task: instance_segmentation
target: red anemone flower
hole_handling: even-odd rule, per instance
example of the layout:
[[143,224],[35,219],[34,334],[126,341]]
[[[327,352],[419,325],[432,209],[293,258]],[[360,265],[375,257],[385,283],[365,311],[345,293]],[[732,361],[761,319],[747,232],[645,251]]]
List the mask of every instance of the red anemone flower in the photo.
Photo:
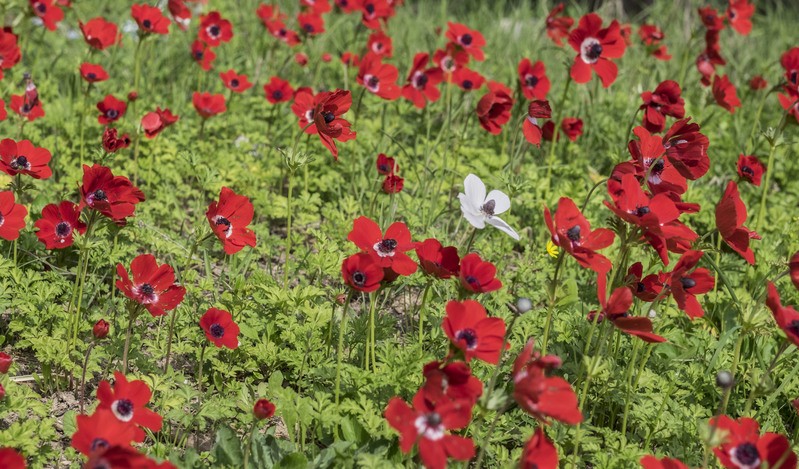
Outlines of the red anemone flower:
[[542,61],[538,61],[533,64],[528,58],[524,58],[519,63],[517,69],[519,80],[521,84],[522,92],[526,100],[545,100],[550,88],[550,82],[546,74],[545,66]]
[[454,71],[451,78],[451,82],[455,84],[465,91],[472,91],[480,89],[485,82],[485,78],[482,75],[475,71],[465,67],[461,67]]
[[707,152],[709,141],[705,135],[699,132],[700,126],[696,123],[690,123],[690,117],[675,122],[663,138],[663,145],[666,150],[666,156],[679,172],[686,178],[690,180],[695,180],[702,176],[708,171],[710,164]]
[[731,114],[735,112],[735,108],[741,107],[741,103],[737,95],[736,87],[731,83],[726,75],[720,77],[716,75],[713,80],[712,87],[712,91],[717,104],[731,113]]
[[110,325],[103,319],[99,319],[94,325],[92,329],[92,333],[95,338],[99,340],[104,338],[108,336]]
[[557,449],[544,433],[543,427],[540,426],[536,428],[535,432],[525,445],[523,449],[519,466],[520,469],[558,469],[559,466]]
[[324,20],[320,14],[313,12],[308,12],[306,13],[299,13],[297,16],[297,22],[303,32],[310,36],[314,36],[325,33]]
[[576,425],[584,420],[579,408],[577,396],[569,383],[563,378],[545,375],[548,370],[560,367],[561,359],[553,355],[541,356],[539,352],[534,352],[534,342],[531,338],[515,360],[513,368],[513,381],[514,385],[513,396],[516,401],[523,410],[544,423],[549,423],[550,418],[571,425]]
[[255,402],[253,409],[253,413],[257,419],[262,420],[267,418],[271,418],[275,414],[276,408],[275,404],[264,398],[260,398]]
[[107,80],[109,76],[105,69],[101,65],[88,63],[83,63],[80,67],[80,73],[83,79],[90,83],[101,82]]
[[398,397],[391,398],[385,410],[384,415],[390,426],[400,433],[400,448],[403,453],[409,453],[414,445],[418,445],[419,454],[424,466],[430,469],[446,469],[448,458],[463,461],[468,461],[475,456],[474,444],[471,439],[461,436],[448,433],[448,431],[460,429],[466,427],[471,419],[471,407],[459,401],[444,400],[434,405],[424,397],[424,393],[421,389],[414,397],[412,407]]
[[766,169],[765,167],[755,155],[746,156],[740,153],[737,165],[737,171],[740,178],[756,186],[760,186],[762,177]]
[[195,40],[191,46],[191,51],[192,57],[200,66],[202,70],[209,71],[216,56],[210,46],[199,40]]
[[131,263],[132,281],[122,263],[117,264],[117,274],[119,278],[116,283],[117,288],[128,298],[145,307],[153,317],[162,316],[174,309],[182,302],[186,292],[185,287],[175,284],[175,277],[173,268],[165,263],[159,266],[154,256],[150,254],[136,256]]
[[8,469],[26,469],[26,461],[24,457],[19,453],[15,450],[11,448],[0,448],[0,467]]
[[[687,180],[665,156],[665,148],[660,137],[652,135],[648,130],[642,127],[636,127],[633,132],[639,139],[628,142],[628,150],[632,157],[630,162],[620,164],[614,169],[615,173],[621,169],[620,165],[632,164],[637,178],[642,179],[646,178],[646,185],[653,194],[665,193],[684,194],[687,190]],[[616,177],[614,173],[612,178]]]
[[766,304],[771,311],[779,328],[786,334],[787,339],[795,345],[799,347],[799,313],[793,306],[783,306],[778,292],[774,283],[768,281],[767,288],[767,295]]
[[47,179],[52,175],[52,171],[48,165],[52,157],[50,152],[44,148],[36,147],[28,140],[23,140],[16,142],[12,139],[3,139],[0,143],[0,170],[11,176],[15,176],[19,174],[29,175],[35,179]]
[[68,201],[63,201],[59,205],[53,204],[49,204],[44,207],[42,211],[42,218],[36,221],[34,225],[38,230],[35,234],[41,242],[45,244],[45,249],[60,249],[68,247],[72,245],[74,240],[73,236],[75,231],[84,234],[87,228],[86,224],[80,221],[80,208],[75,204]]
[[223,186],[220,193],[219,200],[211,203],[206,213],[206,217],[214,233],[222,242],[225,253],[231,255],[240,251],[246,246],[254,247],[256,243],[256,234],[247,227],[252,221],[254,214],[253,205],[246,196],[236,194],[233,190]]
[[132,441],[142,442],[144,434],[136,426],[118,419],[110,409],[97,409],[91,416],[85,415],[78,415],[76,419],[77,431],[72,435],[71,446],[84,455],[88,456],[113,446],[130,447]]
[[14,66],[21,60],[21,52],[18,43],[17,36],[9,29],[0,28],[0,57],[4,57],[0,62],[0,79],[3,79],[3,70],[11,69]]
[[280,102],[286,102],[291,100],[294,95],[294,91],[289,82],[275,76],[273,76],[267,84],[263,87],[267,101],[272,104],[276,104]]
[[340,58],[341,62],[347,67],[359,67],[360,63],[360,57],[356,54],[348,51],[341,53]]
[[399,171],[399,167],[396,163],[394,158],[388,156],[381,152],[376,159],[376,164],[377,170],[380,175],[388,175],[397,173]]
[[343,261],[342,266],[342,276],[346,284],[358,291],[367,293],[375,291],[379,288],[384,277],[384,269],[378,265],[374,258],[370,254],[361,252],[350,256]]
[[7,374],[10,368],[13,363],[13,358],[5,352],[0,352],[0,374]]
[[575,22],[571,17],[565,16],[557,16],[563,11],[565,7],[563,3],[560,3],[551,10],[546,18],[546,31],[549,38],[559,46],[563,45],[562,39],[568,39],[569,35],[569,31]]
[[393,10],[388,0],[360,0],[352,2],[357,4],[362,14],[362,23],[368,28],[374,30],[381,29],[381,19],[384,23],[393,13]]
[[653,326],[651,321],[648,317],[640,316],[633,316],[628,315],[633,303],[633,293],[628,287],[623,286],[614,290],[611,294],[610,298],[606,300],[601,296],[599,297],[602,309],[600,312],[592,311],[590,317],[596,314],[600,314],[599,320],[607,319],[617,328],[623,332],[630,335],[635,336],[648,343],[654,343],[665,342],[666,339],[653,333]]
[[167,461],[158,463],[131,447],[117,445],[99,449],[91,453],[83,467],[92,469],[107,468],[166,469],[178,469],[174,465]]
[[498,290],[502,287],[502,282],[496,278],[497,269],[491,262],[482,260],[478,253],[468,253],[461,261],[459,275],[462,287],[469,292],[474,293],[486,293]]
[[45,116],[41,101],[37,99],[31,103],[24,95],[12,95],[10,101],[9,106],[16,114],[30,122],[34,121],[37,119]]
[[445,49],[436,50],[433,55],[433,61],[434,65],[439,67],[446,77],[448,82],[451,81],[452,75],[454,72],[465,67],[469,61],[469,54],[458,48],[453,43],[448,43]]
[[625,281],[632,294],[642,301],[651,302],[655,300],[662,290],[662,285],[658,274],[651,274],[643,277],[643,266],[641,262],[636,262],[629,267]]
[[480,99],[477,104],[476,112],[481,126],[492,134],[497,135],[501,132],[502,126],[510,120],[511,112],[514,102],[511,96],[512,92],[509,88],[500,83],[492,81],[488,84],[489,92]]
[[104,150],[108,153],[114,153],[121,149],[127,148],[131,142],[129,135],[125,134],[120,137],[116,128],[107,127],[104,131],[102,141]]
[[734,420],[725,415],[710,419],[710,425],[715,426],[726,435],[724,442],[713,450],[722,466],[729,469],[755,468],[764,467],[774,468],[779,467],[787,469],[797,467],[797,458],[788,440],[785,436],[774,433],[766,433],[761,436],[758,422],[751,418],[744,417]]
[[420,391],[424,393],[425,399],[434,405],[444,400],[459,401],[469,406],[474,405],[482,394],[483,386],[481,381],[473,376],[468,365],[461,361],[443,363],[439,361],[434,361],[424,365],[423,372],[425,381]]
[[230,22],[222,17],[218,11],[213,11],[205,15],[200,16],[200,22],[198,32],[198,38],[211,47],[219,46],[220,44],[229,42],[233,36],[232,26]]
[[101,381],[97,389],[97,397],[99,401],[97,409],[109,410],[121,422],[135,424],[137,429],[135,440],[143,440],[145,436],[144,432],[138,427],[143,427],[155,432],[161,431],[163,419],[160,415],[146,407],[152,397],[152,393],[149,387],[144,381],[138,380],[128,381],[124,374],[114,371],[114,384],[112,388],[109,382],[105,380]]
[[170,126],[179,120],[179,116],[172,114],[168,108],[162,109],[158,106],[155,111],[147,113],[142,117],[141,126],[145,133],[145,137],[149,139],[155,138],[161,131]]
[[554,244],[562,248],[576,259],[581,266],[588,268],[600,274],[606,274],[612,267],[610,260],[595,251],[611,246],[614,239],[614,233],[608,229],[600,228],[592,231],[590,224],[580,211],[572,199],[562,197],[559,201],[554,220],[548,208],[545,207],[544,217]]
[[562,120],[561,124],[561,128],[570,141],[575,141],[582,134],[583,130],[583,122],[581,119],[573,117],[567,117]]
[[650,54],[657,59],[666,61],[671,59],[673,57],[668,53],[666,45],[660,45],[665,36],[659,26],[643,24],[639,29],[639,35]]
[[727,12],[727,18],[731,27],[738,33],[745,36],[751,32],[752,26],[751,18],[753,15],[756,7],[747,0],[730,0]]
[[331,11],[332,7],[328,0],[300,0],[300,3],[303,9],[308,9],[314,13],[320,15]]
[[334,140],[347,141],[356,138],[356,133],[349,128],[351,124],[340,116],[348,111],[352,103],[351,91],[338,89],[332,92],[323,92],[318,94],[315,98],[316,104],[313,111],[313,116],[314,126],[324,146],[329,150],[336,160],[338,159],[338,151]]
[[83,183],[80,190],[81,194],[80,208],[88,206],[118,223],[123,223],[126,218],[134,214],[136,204],[145,200],[145,196],[138,188],[134,186],[128,178],[121,176],[114,176],[109,168],[96,164],[91,167],[83,164]]
[[203,315],[200,320],[200,324],[206,336],[217,348],[224,347],[234,350],[238,347],[239,343],[238,337],[240,329],[229,312],[215,308],[209,308]]
[[408,83],[402,87],[402,95],[420,109],[425,107],[427,101],[434,102],[438,100],[440,96],[440,91],[437,86],[443,79],[443,73],[439,67],[426,68],[429,61],[429,55],[426,53],[418,53],[414,58],[413,63],[407,79]]
[[238,75],[232,68],[226,72],[220,72],[219,76],[222,80],[225,87],[234,92],[238,93],[242,93],[252,87],[254,85],[249,82],[246,74]]
[[118,43],[121,39],[121,35],[116,24],[108,21],[101,17],[97,17],[92,19],[85,23],[79,22],[81,31],[87,44],[93,48],[99,50],[103,50]]
[[608,60],[622,57],[626,48],[625,43],[619,32],[619,23],[614,19],[607,28],[602,28],[602,20],[596,13],[588,13],[581,18],[578,27],[569,35],[569,43],[577,53],[570,74],[576,83],[586,83],[591,80],[592,70],[600,77],[603,87],[607,88],[615,81],[618,71],[616,64]]
[[98,103],[96,107],[100,111],[100,115],[98,117],[98,122],[103,125],[107,125],[116,121],[123,117],[127,108],[126,102],[118,99],[111,95],[107,95],[104,100]]
[[780,62],[785,72],[784,76],[789,86],[794,92],[799,86],[799,47],[793,47],[782,54]]
[[406,225],[401,222],[395,222],[387,229],[384,236],[377,223],[364,216],[362,216],[354,220],[352,229],[347,238],[363,251],[371,254],[377,265],[383,268],[390,268],[399,275],[409,275],[417,271],[417,264],[405,253],[415,247],[411,239],[411,235]]
[[689,250],[682,255],[672,272],[668,274],[667,283],[680,310],[685,311],[691,319],[704,316],[704,310],[695,296],[711,291],[716,283],[712,274],[705,268],[694,268],[704,253],[700,251]]
[[654,91],[645,91],[641,95],[644,104],[641,105],[640,109],[644,110],[643,122],[642,124],[649,132],[656,133],[662,132],[665,127],[665,117],[670,116],[678,119],[682,119],[685,113],[684,106],[684,100],[681,96],[681,89],[678,83],[672,80],[665,80],[658,85]]
[[528,106],[528,114],[522,125],[522,132],[527,141],[540,148],[540,143],[543,136],[543,129],[539,124],[538,119],[545,118],[551,118],[551,109],[547,100],[534,100]]
[[718,31],[724,28],[724,23],[725,15],[718,15],[718,11],[710,6],[706,6],[704,7],[698,8],[698,13],[702,22],[707,29],[713,31]]
[[640,463],[643,469],[688,469],[690,468],[680,461],[676,459],[665,457],[658,459],[655,456],[647,455],[641,458]]
[[461,302],[453,300],[447,303],[445,316],[441,326],[454,347],[462,351],[466,363],[475,358],[495,365],[498,363],[505,336],[505,323],[503,319],[488,317],[485,309],[480,303],[474,300],[465,300]]
[[368,51],[378,56],[390,58],[393,54],[392,42],[391,37],[387,35],[382,31],[377,31],[369,35],[367,42],[367,47]]
[[483,61],[485,57],[482,48],[485,46],[486,42],[483,36],[479,31],[471,29],[461,23],[448,22],[448,29],[446,35],[447,39],[460,47],[476,60]]
[[[799,91],[793,91],[786,87],[788,94],[778,93],[778,100],[782,108],[790,114],[794,119],[794,121],[799,122]],[[13,100],[14,96],[12,96],[12,107],[13,105]]]
[[394,174],[388,174],[385,178],[382,184],[382,189],[384,193],[389,194],[393,194],[400,193],[404,186],[404,178],[398,175]]
[[749,86],[751,90],[760,90],[764,89],[768,86],[768,82],[760,75],[756,75],[751,78],[749,82]]
[[7,111],[5,107],[5,103],[1,98],[0,101],[0,121],[4,121],[7,117]]
[[20,231],[25,225],[25,218],[28,212],[26,207],[20,204],[15,203],[14,193],[10,191],[0,191],[0,238],[10,241],[16,240],[19,236]]
[[189,9],[184,0],[168,0],[167,7],[174,21],[180,29],[184,31],[187,30],[192,14],[191,10]]
[[208,92],[194,92],[192,95],[192,102],[198,114],[204,119],[223,113],[227,110],[224,95],[222,94],[212,94]]
[[446,279],[458,274],[460,267],[460,260],[456,246],[451,246],[443,247],[439,241],[433,238],[429,238],[422,242],[418,242],[415,249],[422,271],[426,274],[436,278]]
[[64,12],[54,4],[54,0],[29,0],[33,13],[42,20],[42,22],[47,29],[51,31],[55,31],[59,22],[61,22],[64,18]]
[[380,56],[373,54],[368,54],[362,59],[357,77],[357,82],[372,93],[386,100],[394,100],[398,98],[402,92],[401,88],[397,85],[398,71],[396,67],[392,65],[382,63]]
[[156,34],[165,35],[169,33],[170,20],[165,16],[160,8],[144,4],[134,4],[131,8],[131,15],[138,25],[140,32],[144,34]]
[[743,225],[747,217],[746,207],[740,197],[737,185],[734,181],[730,181],[721,200],[716,207],[715,213],[716,225],[723,239],[732,249],[738,253],[751,265],[755,265],[755,257],[750,245],[750,239],[761,239],[760,235],[744,226]]

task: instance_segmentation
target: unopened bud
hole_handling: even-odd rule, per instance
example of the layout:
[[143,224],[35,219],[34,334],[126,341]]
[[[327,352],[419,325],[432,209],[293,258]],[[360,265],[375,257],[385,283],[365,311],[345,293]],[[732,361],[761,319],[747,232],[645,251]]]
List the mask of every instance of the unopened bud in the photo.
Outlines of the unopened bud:
[[254,406],[253,412],[256,417],[260,420],[271,418],[274,414],[276,409],[275,405],[265,398],[262,398],[257,400]]
[[716,380],[716,384],[719,388],[724,389],[730,389],[734,384],[734,379],[731,373],[725,370],[717,372]]
[[6,374],[9,370],[9,369],[13,362],[13,358],[6,353],[0,351],[0,374]]
[[95,338],[99,340],[104,338],[108,335],[109,331],[109,324],[105,320],[101,319],[93,326],[92,332]]
[[525,297],[519,297],[516,302],[516,307],[518,314],[524,314],[532,309],[532,303],[530,299]]

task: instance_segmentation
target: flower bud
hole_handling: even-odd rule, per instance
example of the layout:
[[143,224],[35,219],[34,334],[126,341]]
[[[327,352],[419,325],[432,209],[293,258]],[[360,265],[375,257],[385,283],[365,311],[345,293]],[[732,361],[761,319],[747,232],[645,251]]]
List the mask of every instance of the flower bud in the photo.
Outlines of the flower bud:
[[13,361],[12,357],[6,353],[0,351],[0,373],[5,374],[9,371],[10,366],[12,365]]
[[344,305],[346,301],[347,295],[348,294],[342,293],[338,295],[337,295],[335,300],[337,304],[342,305]]
[[135,91],[130,91],[127,96],[127,100],[130,102],[136,101],[138,98],[138,93]]
[[260,420],[270,418],[274,415],[276,409],[275,405],[268,400],[263,398],[257,400],[254,406],[253,412],[256,418]]
[[101,319],[94,325],[92,332],[95,338],[99,340],[104,338],[108,335],[109,331],[109,324],[105,320]]
[[734,384],[734,379],[731,373],[725,370],[717,372],[716,380],[716,384],[719,388],[724,389],[730,389]]
[[530,299],[525,297],[519,297],[516,302],[516,307],[518,314],[524,314],[532,309],[532,303]]

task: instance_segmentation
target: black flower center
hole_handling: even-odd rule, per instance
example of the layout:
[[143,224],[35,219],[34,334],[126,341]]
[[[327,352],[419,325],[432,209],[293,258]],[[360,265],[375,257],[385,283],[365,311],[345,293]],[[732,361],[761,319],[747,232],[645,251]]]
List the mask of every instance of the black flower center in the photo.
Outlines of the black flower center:
[[142,24],[146,29],[150,29],[152,26],[152,24],[150,20],[149,19],[145,19],[142,23]]
[[212,25],[208,30],[210,35],[214,36],[215,37],[220,35],[220,27],[217,25]]
[[154,294],[154,290],[153,286],[147,283],[141,285],[140,288],[141,293],[147,296],[151,296]]
[[213,337],[218,339],[223,337],[226,329],[216,322],[209,327],[210,332]]
[[335,115],[331,112],[328,111],[328,112],[323,113],[324,120],[326,124],[328,124],[332,122],[335,118]]
[[227,218],[223,217],[219,217],[216,221],[216,225],[224,225],[228,227],[232,224],[231,223]]
[[107,109],[105,115],[106,113],[106,117],[113,119],[117,118],[119,114],[117,110],[115,109]]
[[456,332],[456,340],[465,342],[468,349],[472,349],[476,347],[477,343],[477,336],[476,332],[472,329],[464,329]]
[[395,239],[383,239],[378,245],[378,249],[381,253],[385,253],[387,254],[392,252],[396,248],[398,244]]
[[94,72],[91,72],[87,73],[87,78],[90,80],[95,80],[96,78],[96,74]]
[[104,201],[107,200],[107,196],[105,192],[101,189],[97,189],[93,194],[94,196],[94,200]]
[[375,10],[375,6],[372,4],[370,3],[365,6],[365,9],[369,15],[370,15],[374,14]]
[[272,95],[273,99],[278,100],[282,99],[283,95],[282,91],[278,90],[276,90],[272,92]]
[[47,10],[47,6],[45,3],[41,2],[37,2],[36,8],[39,13],[44,14],[45,14]]
[[435,412],[433,412],[426,415],[426,423],[428,427],[437,427],[442,424],[442,420],[441,415]]
[[471,35],[469,34],[463,34],[465,35],[461,36],[461,44],[465,45],[463,46],[468,46],[472,43],[473,39]]
[[107,448],[109,446],[107,440],[98,437],[93,440],[90,446],[91,453],[92,452],[93,452]]
[[696,281],[693,279],[686,277],[684,277],[680,279],[681,284],[684,289],[688,289],[693,287],[696,285]]
[[21,113],[23,114],[27,114],[32,110],[32,106],[28,103],[24,103],[22,107],[21,108]]
[[230,82],[231,87],[235,88],[239,87],[239,83],[240,84],[238,79],[232,79]]
[[791,70],[789,74],[789,81],[794,84],[794,85],[799,84],[799,71],[797,70]]
[[571,241],[576,242],[580,240],[581,238],[581,229],[579,225],[575,225],[566,232],[567,236]]
[[539,81],[537,77],[532,75],[527,75],[525,78],[525,83],[527,87],[535,87]]
[[134,409],[133,403],[127,399],[123,399],[116,401],[116,411],[120,416],[125,417],[129,416],[133,413]]
[[647,206],[643,206],[641,207],[637,207],[635,213],[636,216],[641,217],[649,213],[650,213],[650,208]]
[[637,282],[636,289],[637,292],[640,293],[644,292],[646,289],[646,287],[644,283],[642,282]]
[[312,25],[308,23],[307,23],[303,25],[303,28],[306,32],[311,33],[315,30],[314,29]]
[[352,274],[352,280],[355,285],[361,287],[365,285],[367,277],[364,273],[360,271],[357,271]]
[[495,200],[492,199],[492,200],[485,201],[487,202],[481,207],[481,211],[488,216],[493,216],[496,204]]
[[742,465],[749,467],[756,465],[760,460],[760,455],[755,445],[748,442],[746,442],[739,445],[734,449],[735,453],[735,459]]
[[417,76],[415,82],[417,88],[422,88],[427,84],[429,79],[427,75],[423,73]]
[[374,76],[370,76],[367,81],[367,86],[370,88],[377,88],[379,84],[379,78],[378,78]]
[[11,168],[16,170],[19,169],[28,169],[30,165],[29,166],[29,162],[25,156],[21,155],[15,158],[10,164]]
[[472,89],[474,85],[472,81],[470,80],[464,80],[462,83],[462,87],[467,90]]
[[57,237],[63,238],[67,237],[71,232],[72,229],[69,223],[62,221],[57,224],[55,228],[55,232]]
[[663,170],[665,165],[664,161],[660,158],[652,167],[651,171],[656,174],[660,174]]
[[741,171],[743,173],[750,176],[754,176],[754,171],[748,166],[742,166]]
[[196,60],[202,60],[204,53],[203,51],[198,49],[194,51],[194,56]]
[[786,330],[795,336],[799,337],[799,320],[794,320],[786,326]]
[[588,49],[585,55],[591,60],[597,60],[600,56],[603,50],[603,49],[600,43],[596,42],[591,45]]

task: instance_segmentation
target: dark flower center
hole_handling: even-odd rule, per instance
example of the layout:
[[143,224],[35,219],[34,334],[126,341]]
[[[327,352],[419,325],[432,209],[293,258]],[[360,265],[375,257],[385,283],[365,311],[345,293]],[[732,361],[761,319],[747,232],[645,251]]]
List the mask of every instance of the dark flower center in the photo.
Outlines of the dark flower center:
[[151,296],[154,294],[154,290],[153,286],[147,283],[141,285],[140,288],[141,293],[147,296]]
[[71,232],[71,227],[69,223],[62,221],[57,224],[55,228],[55,232],[57,237],[63,238],[67,237]]
[[324,120],[326,124],[328,124],[332,122],[335,118],[335,115],[331,112],[328,111],[328,112],[323,113]]
[[637,292],[640,293],[644,292],[646,289],[646,287],[644,283],[642,282],[637,282],[636,289]]
[[685,277],[684,277],[680,279],[682,286],[684,289],[688,289],[693,287],[696,285],[696,281],[693,279]]
[[465,329],[457,332],[456,335],[456,340],[461,341],[461,340],[465,342],[468,349],[472,349],[476,347],[477,343],[477,336],[476,332],[472,329]]
[[235,88],[239,87],[239,83],[240,84],[238,79],[232,79],[230,82],[231,87]]
[[2,226],[4,222],[4,218],[1,212],[0,215],[0,226]]
[[525,83],[527,87],[535,87],[539,81],[537,77],[532,75],[527,75],[525,78]]
[[24,103],[20,110],[22,114],[27,114],[32,110],[32,106],[28,103]]
[[283,95],[282,91],[278,90],[276,90],[272,92],[272,95],[273,99],[278,100],[282,99]]
[[754,171],[748,166],[744,166],[741,168],[741,172],[750,176],[754,176]]
[[792,70],[789,75],[789,81],[794,84],[799,84],[799,71],[795,70]]
[[220,35],[220,27],[217,25],[212,25],[208,30],[210,35],[211,35],[215,37]]
[[575,226],[571,228],[566,232],[567,236],[571,241],[576,242],[580,240],[581,236],[581,229],[579,225],[575,225]]
[[122,399],[117,401],[116,402],[116,411],[121,417],[126,417],[133,413],[134,409],[133,403],[127,399]]
[[204,53],[203,51],[198,49],[194,51],[194,56],[196,60],[202,60]]
[[663,170],[665,165],[664,161],[660,158],[652,167],[651,171],[656,174],[660,174]]
[[90,446],[91,452],[93,452],[107,448],[109,446],[107,440],[98,437],[93,440]]
[[748,442],[746,442],[739,445],[735,448],[735,459],[742,465],[749,467],[756,465],[760,460],[760,455],[755,445]]
[[209,327],[210,332],[213,337],[218,339],[223,337],[226,329],[216,322]]
[[471,35],[469,34],[463,34],[465,35],[461,36],[461,44],[465,45],[463,46],[468,46],[472,43],[473,39]]
[[227,218],[223,217],[219,217],[216,221],[216,225],[224,225],[228,227],[230,227],[231,223]]
[[376,88],[379,84],[379,78],[378,78],[374,76],[370,76],[367,81],[367,86],[370,88]]
[[486,203],[481,207],[481,211],[487,215],[488,216],[493,216],[495,208],[496,203],[494,199],[486,201]]
[[382,253],[386,253],[387,254],[392,252],[396,248],[398,244],[395,239],[385,239],[380,242],[378,246],[378,250]]
[[312,25],[308,23],[307,23],[303,25],[303,28],[306,32],[311,33],[315,30],[314,29]]
[[649,213],[650,213],[650,208],[647,206],[643,206],[641,207],[637,207],[635,214],[636,216],[641,217]]
[[105,192],[101,189],[97,189],[93,194],[94,196],[94,200],[104,201],[107,200],[107,196]]
[[795,336],[799,337],[799,320],[794,320],[786,326],[786,330]]
[[586,53],[586,56],[591,60],[597,60],[600,56],[603,50],[603,49],[600,43],[597,42],[592,44]]
[[375,10],[375,9],[374,5],[370,3],[365,6],[365,9],[369,15],[370,15],[374,14]]
[[415,84],[417,88],[422,88],[427,84],[429,79],[427,75],[423,73],[421,73],[416,77]]
[[30,165],[29,166],[29,162],[25,156],[21,155],[15,158],[10,164],[11,168],[16,170],[19,169],[28,169]]
[[473,88],[474,85],[472,81],[470,80],[464,80],[462,83],[463,88],[468,90]]
[[426,415],[426,423],[428,427],[437,427],[442,424],[442,419],[440,415],[435,412],[433,412]]
[[142,24],[146,29],[150,29],[152,26],[152,24],[150,20],[149,19],[145,19],[142,23]]
[[113,119],[117,118],[119,114],[117,110],[115,109],[108,109],[105,114],[106,114],[106,117]]
[[92,72],[91,72],[87,74],[87,78],[90,80],[95,80],[96,78],[96,74]]
[[367,277],[364,273],[360,271],[357,271],[352,274],[352,280],[355,285],[361,287],[365,285]]

